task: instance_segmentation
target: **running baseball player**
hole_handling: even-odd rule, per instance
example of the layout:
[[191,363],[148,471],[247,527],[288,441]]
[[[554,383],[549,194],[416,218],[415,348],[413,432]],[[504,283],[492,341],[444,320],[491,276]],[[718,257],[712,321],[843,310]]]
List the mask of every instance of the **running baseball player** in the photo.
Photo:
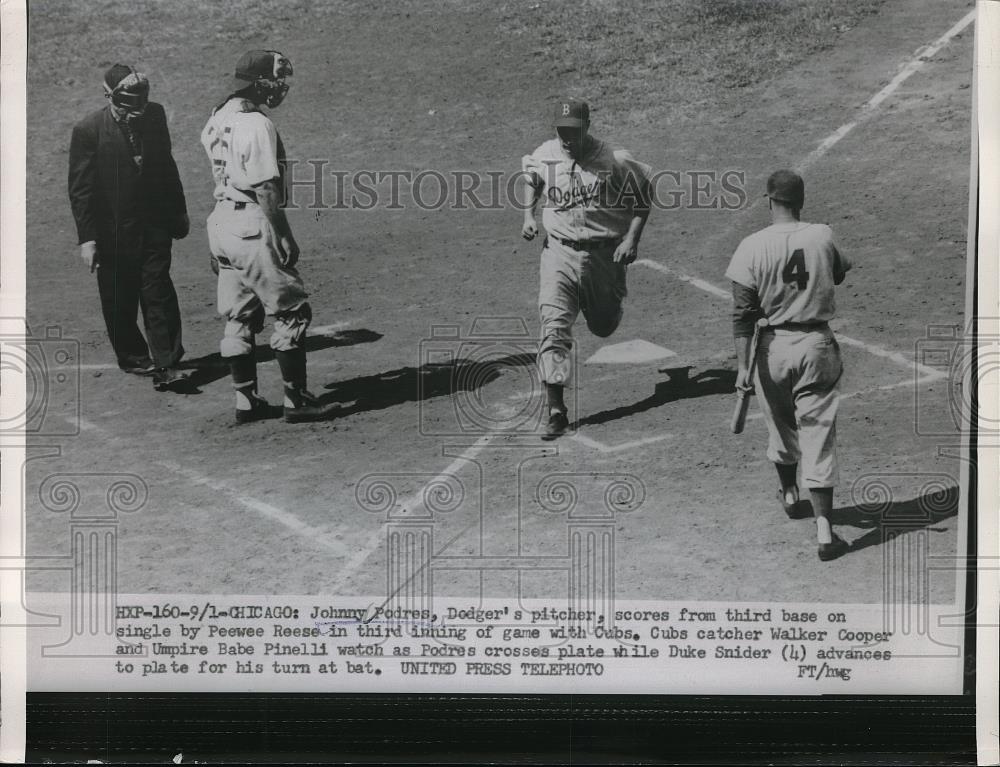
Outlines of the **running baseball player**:
[[738,366],[737,387],[745,391],[754,385],[748,378],[750,341],[757,321],[764,317],[758,343],[756,377],[761,406],[769,435],[767,456],[775,465],[780,482],[779,499],[786,514],[795,519],[800,499],[797,473],[810,493],[816,525],[819,558],[825,562],[843,555],[850,548],[831,528],[833,489],[839,480],[836,447],[836,421],[842,365],[839,346],[827,322],[835,316],[834,286],[842,283],[852,263],[837,250],[830,226],[802,222],[799,215],[804,203],[804,181],[793,171],[781,170],[770,175],[767,186],[772,225],[742,240],[732,258],[725,275],[731,280],[734,301],[733,324]]
[[272,409],[257,393],[255,335],[261,332],[266,314],[274,317],[274,326],[270,341],[284,381],[284,419],[289,422],[324,420],[337,409],[336,403],[324,404],[306,389],[306,331],[312,318],[305,288],[295,266],[300,253],[283,208],[285,197],[285,156],[281,139],[263,107],[273,109],[281,104],[289,88],[286,78],[294,72],[289,58],[274,50],[252,50],[243,55],[237,62],[233,92],[214,110],[200,137],[213,167],[216,205],[207,222],[213,269],[218,275],[218,310],[227,320],[221,345],[221,356],[228,361],[235,391],[237,423],[246,423],[269,417]]
[[621,321],[626,293],[626,267],[637,258],[638,245],[650,211],[650,167],[635,160],[630,154],[590,135],[590,110],[586,101],[570,98],[557,102],[554,117],[556,137],[541,144],[533,153],[522,158],[525,195],[522,236],[530,242],[538,233],[534,211],[544,194],[546,201],[542,216],[546,235],[541,254],[539,304],[541,338],[538,359],[539,375],[545,386],[549,413],[544,439],[556,439],[570,428],[563,390],[572,380],[572,327],[581,310],[592,333],[601,338],[611,336]]

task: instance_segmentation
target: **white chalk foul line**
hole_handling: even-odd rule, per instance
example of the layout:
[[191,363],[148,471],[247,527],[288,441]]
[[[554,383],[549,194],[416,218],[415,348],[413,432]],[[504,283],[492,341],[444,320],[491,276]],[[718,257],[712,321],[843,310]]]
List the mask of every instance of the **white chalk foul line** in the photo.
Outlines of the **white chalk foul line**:
[[[862,349],[873,355],[889,360],[904,368],[920,372],[926,380],[932,380],[947,377],[947,373],[930,367],[911,359],[900,353],[852,337],[837,333],[837,339],[845,344]],[[639,259],[634,263],[648,267],[688,283],[721,299],[729,300],[731,297],[729,292],[706,281],[681,274],[658,262],[647,259]]]
[[165,468],[194,484],[204,486],[224,494],[241,505],[307,539],[313,544],[340,556],[346,555],[347,547],[341,540],[331,537],[328,531],[312,526],[290,513],[278,507],[259,500],[222,481],[209,477],[170,461],[158,460],[156,464]]
[[[798,165],[801,170],[819,159],[848,134],[867,116],[871,114],[903,83],[923,66],[926,60],[934,56],[958,34],[971,24],[977,15],[974,8],[930,45],[918,49],[914,56],[896,75],[890,82],[867,101],[856,119],[841,126],[826,138]],[[914,370],[922,374],[921,378],[891,385],[887,388],[922,383],[947,377],[947,373],[926,366],[899,353],[838,333],[838,339],[848,345],[860,348],[876,356],[887,359],[909,370]],[[722,299],[730,300],[730,292],[699,278],[684,274],[651,259],[638,259],[636,263],[666,274]]]
[[[496,434],[491,433],[482,436],[451,461],[449,465],[414,493],[399,504],[400,511],[393,514],[404,514],[422,504],[428,487],[440,482],[445,481],[486,447]],[[329,593],[334,594],[341,594],[349,581],[379,547],[384,539],[389,520],[387,518],[355,552],[339,571],[338,576]]]
[[[331,538],[327,532],[309,525],[291,513],[255,498],[227,484],[170,461],[157,460],[155,463],[192,482],[222,492],[246,508],[262,515],[267,518],[308,539],[315,544],[341,556],[345,555],[347,550],[345,544],[337,539]],[[122,438],[97,424],[81,417],[75,420],[81,430],[100,434],[104,440],[123,442]]]
[[655,270],[691,285],[720,298],[728,300],[731,299],[731,293],[704,280],[681,273],[659,262],[645,258],[635,260],[635,265],[641,265]]
[[973,22],[977,12],[974,8],[932,44],[918,49],[911,60],[905,64],[890,82],[867,101],[855,119],[841,126],[821,142],[799,165],[800,170],[807,168],[821,158],[834,146],[867,117],[874,113],[877,108],[908,79],[923,66],[926,60],[934,56],[957,35]]
[[614,445],[609,445],[595,439],[586,436],[578,432],[567,437],[570,439],[604,454],[608,454],[625,451],[638,447],[674,438],[674,434],[666,433],[623,443]]
[[928,380],[934,380],[947,377],[947,372],[938,370],[922,364],[913,359],[909,359],[901,353],[893,351],[838,333],[837,337],[838,341],[864,350],[872,355],[887,359],[905,368],[918,371]]

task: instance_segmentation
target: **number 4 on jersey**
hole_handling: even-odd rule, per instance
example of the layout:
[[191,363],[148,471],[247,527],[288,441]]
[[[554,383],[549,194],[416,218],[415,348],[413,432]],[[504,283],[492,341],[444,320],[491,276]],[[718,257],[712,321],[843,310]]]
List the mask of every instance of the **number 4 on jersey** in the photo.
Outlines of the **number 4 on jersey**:
[[782,279],[785,284],[794,282],[799,290],[805,289],[810,275],[805,266],[804,253],[803,249],[796,249],[791,255],[782,272]]

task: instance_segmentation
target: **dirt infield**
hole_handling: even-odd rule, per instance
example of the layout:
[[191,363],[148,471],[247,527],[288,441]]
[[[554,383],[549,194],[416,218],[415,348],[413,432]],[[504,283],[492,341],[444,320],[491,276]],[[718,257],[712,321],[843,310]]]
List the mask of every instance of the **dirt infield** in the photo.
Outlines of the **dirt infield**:
[[[575,513],[599,519],[612,487],[617,594],[627,598],[850,602],[883,600],[883,569],[909,545],[946,564],[958,548],[958,461],[938,447],[956,444],[946,366],[917,367],[929,327],[963,324],[972,26],[958,33],[873,111],[863,107],[908,62],[970,11],[966,0],[860,2],[848,20],[795,16],[808,41],[769,40],[767,62],[756,61],[751,39],[768,20],[747,20],[730,44],[734,65],[715,69],[647,54],[642,62],[650,86],[619,90],[628,68],[599,65],[627,54],[595,35],[596,65],[554,60],[565,48],[552,34],[559,7],[547,2],[537,23],[504,7],[442,3],[375,7],[332,4],[313,16],[293,3],[266,40],[244,16],[193,4],[157,12],[170,24],[143,23],[141,47],[117,49],[111,16],[35,3],[29,59],[28,306],[31,329],[58,327],[81,351],[79,435],[38,441],[59,446],[62,455],[32,459],[27,468],[28,548],[33,555],[66,553],[66,519],[38,502],[43,482],[54,473],[138,474],[148,489],[148,502],[118,525],[118,589],[123,592],[380,594],[386,587],[386,526],[431,509],[439,557],[555,555],[566,548],[567,506],[553,478],[563,476],[576,492]],[[345,405],[344,415],[321,425],[232,424],[230,386],[217,354],[220,331],[203,223],[212,205],[209,168],[196,138],[241,48],[278,47],[295,62],[294,88],[274,118],[292,157],[327,160],[334,169],[517,171],[521,156],[547,137],[545,101],[565,88],[593,99],[595,135],[614,139],[659,169],[745,172],[749,197],[743,209],[655,210],[631,272],[625,319],[612,339],[595,339],[580,325],[574,435],[549,445],[528,434],[540,397],[532,372],[539,245],[523,243],[514,210],[299,210],[291,213],[315,316],[310,346],[311,388]],[[846,369],[839,432],[843,485],[836,491],[834,520],[855,548],[835,563],[818,562],[810,521],[788,521],[778,507],[762,421],[754,418],[739,438],[727,433],[735,371],[723,273],[735,244],[768,221],[756,198],[770,169],[798,164],[839,127],[858,118],[857,126],[806,170],[806,220],[827,222],[856,265],[837,297]],[[157,394],[148,382],[118,373],[100,319],[96,288],[79,264],[64,183],[72,122],[100,104],[99,73],[118,57],[136,61],[152,77],[152,98],[165,104],[194,229],[175,246],[173,273],[184,315],[187,364],[196,370],[197,392],[187,395]],[[601,347],[639,339],[674,354],[642,364],[586,364]],[[934,601],[951,601],[956,581],[946,567],[925,585]],[[277,402],[281,386],[273,360],[261,365],[261,393]],[[467,594],[480,578],[470,570],[438,584],[443,591]],[[521,581],[524,596],[548,593],[553,583],[537,573]],[[488,595],[507,594],[514,576],[504,572],[483,582]],[[60,575],[32,573],[32,587],[64,590]],[[182,18],[190,25],[190,48],[178,44]],[[458,364],[442,364],[435,353],[454,353]],[[52,70],[50,53],[67,67]]]

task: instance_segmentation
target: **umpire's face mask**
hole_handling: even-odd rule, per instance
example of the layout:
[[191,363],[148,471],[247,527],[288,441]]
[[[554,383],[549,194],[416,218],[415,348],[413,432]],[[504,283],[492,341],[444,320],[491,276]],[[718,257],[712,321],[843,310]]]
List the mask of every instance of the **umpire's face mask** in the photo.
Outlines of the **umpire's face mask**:
[[124,119],[131,124],[139,121],[144,113],[148,103],[149,92],[148,83],[138,83],[126,90],[117,88],[107,94],[113,109],[118,117]]

